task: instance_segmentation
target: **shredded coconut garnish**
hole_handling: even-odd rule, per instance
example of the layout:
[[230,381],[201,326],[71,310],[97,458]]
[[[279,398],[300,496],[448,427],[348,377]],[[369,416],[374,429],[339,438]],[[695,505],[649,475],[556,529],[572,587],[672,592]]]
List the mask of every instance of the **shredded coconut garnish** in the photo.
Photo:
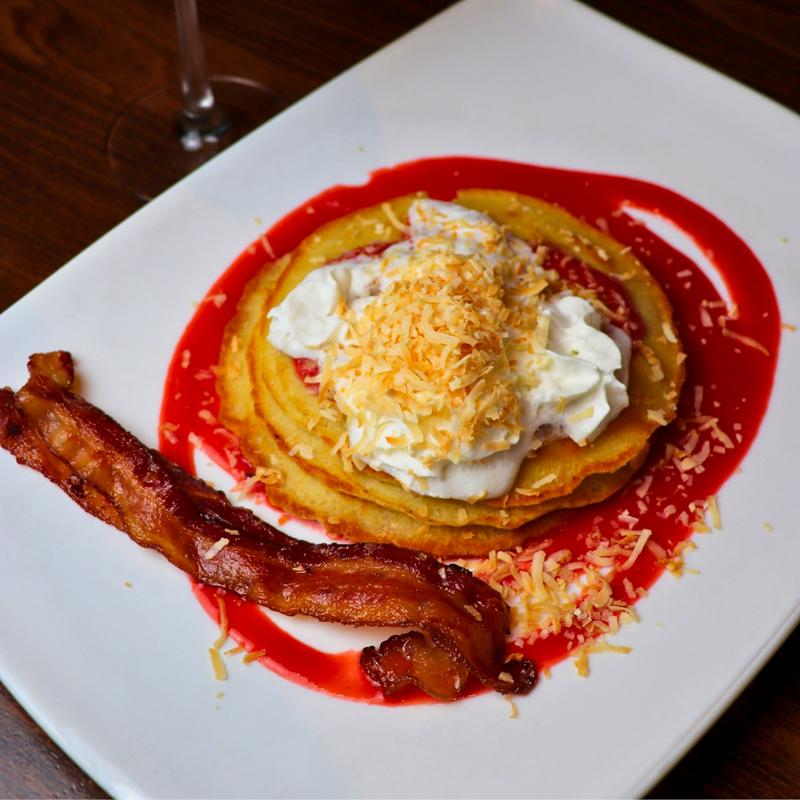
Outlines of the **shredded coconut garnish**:
[[[553,636],[562,636],[566,641],[579,675],[589,675],[589,654],[603,652],[628,652],[628,648],[606,643],[605,637],[615,634],[624,624],[639,621],[633,604],[648,593],[626,577],[642,557],[652,558],[674,577],[700,574],[686,565],[686,554],[697,548],[695,543],[687,539],[667,549],[655,539],[657,531],[638,526],[638,518],[625,509],[617,517],[620,527],[609,532],[591,531],[586,534],[586,551],[576,554],[567,549],[553,550],[553,541],[545,540],[531,542],[528,547],[509,551],[494,551],[485,559],[473,559],[459,562],[499,592],[511,607],[511,640],[520,646]],[[702,413],[704,391],[699,385],[694,392],[694,415],[682,421],[684,433],[678,445],[668,444],[662,461],[652,466],[631,493],[641,514],[652,511],[662,519],[672,519],[698,533],[721,528],[718,501],[713,495],[687,503],[688,511],[679,512],[674,502],[660,507],[664,500],[651,491],[655,470],[671,472],[679,486],[678,496],[711,455],[711,441],[724,442],[723,453],[735,445],[719,426],[719,419]],[[710,526],[703,519],[708,514]]]
[[172,444],[177,444],[178,438],[175,432],[180,428],[179,424],[165,422],[160,427],[160,432],[167,441]]
[[230,539],[225,537],[221,537],[209,548],[203,556],[203,559],[207,561],[212,559],[230,543]]
[[529,487],[525,488],[523,487],[518,487],[515,491],[519,494],[525,496],[536,495],[541,488],[554,481],[557,477],[556,473],[549,473],[536,481]]
[[665,321],[662,326],[665,338],[669,342],[673,344],[677,344],[678,340],[672,328],[669,323]]
[[212,647],[208,651],[211,662],[214,678],[219,681],[223,681],[227,680],[227,670],[218,650]]
[[710,496],[707,501],[712,523],[712,527],[715,529],[721,529],[721,518],[718,503],[716,496]]
[[[407,448],[412,455],[425,448],[427,460],[445,459],[458,464],[464,451],[491,426],[505,426],[510,435],[490,445],[495,450],[508,449],[521,431],[519,401],[509,364],[509,354],[515,347],[540,352],[547,339],[546,325],[538,323],[538,297],[548,284],[542,276],[529,272],[534,267],[514,255],[501,227],[486,224],[486,253],[504,252],[506,258],[495,263],[482,251],[461,255],[450,238],[433,236],[418,241],[413,256],[384,275],[390,284],[365,307],[342,309],[347,337],[327,354],[319,374],[320,397],[352,416],[368,431],[352,447],[353,456],[370,452],[383,431],[378,427],[369,428],[363,409],[368,398],[371,416],[398,419],[410,433],[402,441],[388,443]],[[342,409],[342,396],[348,398]]]
[[204,302],[213,304],[216,308],[220,308],[224,305],[227,300],[227,295],[223,293],[218,293],[216,294],[210,295],[205,298]]
[[313,449],[310,445],[303,443],[298,443],[289,450],[287,454],[290,458],[296,455],[300,455],[300,457],[307,461],[311,460],[313,457]]
[[274,467],[262,467],[258,466],[253,475],[238,483],[234,489],[235,492],[246,495],[256,490],[259,484],[267,485],[278,485],[282,483],[284,477],[282,471]]
[[276,256],[275,252],[266,234],[262,234],[260,237],[260,242],[265,252],[269,259],[274,260]]
[[663,380],[664,374],[662,365],[658,357],[653,350],[653,349],[639,341],[635,341],[634,345],[644,356],[648,363],[650,370],[650,377],[651,381],[656,382]]
[[518,712],[517,707],[515,703],[511,697],[507,694],[503,695],[505,700],[508,704],[510,708],[509,719],[514,719],[518,718]]
[[753,338],[733,331],[723,326],[722,331],[723,335],[733,339],[748,347],[755,349],[767,356],[771,355],[770,354],[769,350],[756,340]]
[[243,663],[248,664],[258,660],[266,655],[267,651],[262,649],[262,650],[253,651],[249,653],[243,657]]
[[228,638],[229,634],[229,627],[226,607],[223,598],[217,595],[217,599],[219,618],[219,625],[220,631],[219,636],[211,646],[218,651],[224,645]]

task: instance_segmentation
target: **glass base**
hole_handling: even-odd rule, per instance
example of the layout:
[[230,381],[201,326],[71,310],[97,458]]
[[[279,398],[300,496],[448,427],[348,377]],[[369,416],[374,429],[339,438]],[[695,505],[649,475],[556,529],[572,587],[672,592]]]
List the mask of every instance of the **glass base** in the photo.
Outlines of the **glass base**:
[[233,76],[214,76],[210,80],[219,117],[204,130],[192,129],[181,116],[181,94],[178,86],[159,89],[132,103],[114,123],[107,140],[107,156],[113,173],[126,187],[143,200],[150,200],[277,113],[283,105],[273,91],[254,81]]

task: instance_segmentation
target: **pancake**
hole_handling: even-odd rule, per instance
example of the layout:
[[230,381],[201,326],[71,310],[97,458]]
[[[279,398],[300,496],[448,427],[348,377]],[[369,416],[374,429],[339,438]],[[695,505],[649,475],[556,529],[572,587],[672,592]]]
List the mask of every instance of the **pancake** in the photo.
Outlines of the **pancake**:
[[594,442],[582,447],[567,439],[552,441],[523,462],[513,491],[504,497],[472,503],[417,495],[386,474],[369,469],[355,470],[332,450],[345,429],[343,419],[325,417],[320,400],[301,379],[292,359],[275,349],[267,340],[268,312],[313,270],[352,251],[380,242],[397,242],[402,235],[391,219],[404,220],[415,194],[351,214],[321,227],[292,253],[262,271],[248,285],[223,342],[218,383],[222,420],[238,437],[244,453],[256,465],[277,467],[284,475],[281,484],[266,487],[270,501],[298,516],[320,520],[330,530],[355,540],[387,540],[437,553],[477,553],[519,542],[546,529],[553,511],[599,501],[624,485],[644,458],[653,430],[673,419],[684,374],[677,337],[664,334],[674,330],[669,302],[646,268],[621,244],[556,207],[536,199],[507,192],[474,190],[459,193],[456,202],[487,214],[526,241],[559,249],[594,269],[616,277],[622,282],[634,309],[643,323],[643,334],[630,362],[629,405]]

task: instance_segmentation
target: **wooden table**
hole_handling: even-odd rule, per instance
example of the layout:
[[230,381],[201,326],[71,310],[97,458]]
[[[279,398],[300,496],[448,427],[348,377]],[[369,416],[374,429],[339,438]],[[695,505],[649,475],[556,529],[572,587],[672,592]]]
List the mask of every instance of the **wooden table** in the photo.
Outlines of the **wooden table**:
[[[175,78],[176,48],[171,2],[162,0],[2,0],[0,14],[0,311],[16,300],[141,205],[111,175],[104,155],[105,138],[116,116],[128,101]],[[234,3],[201,1],[200,9],[210,71],[245,75],[273,86],[288,101],[294,101],[446,6],[449,0],[243,0]],[[655,797],[800,796],[800,634],[798,630],[736,703],[653,792]],[[795,0],[589,0],[593,6],[800,111],[800,4]],[[107,796],[60,751],[0,686],[0,797],[103,797]]]

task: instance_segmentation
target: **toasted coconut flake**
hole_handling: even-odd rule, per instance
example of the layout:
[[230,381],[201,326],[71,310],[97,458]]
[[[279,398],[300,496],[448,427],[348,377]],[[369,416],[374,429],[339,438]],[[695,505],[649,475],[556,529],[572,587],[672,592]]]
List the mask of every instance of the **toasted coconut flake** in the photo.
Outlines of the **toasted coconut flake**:
[[732,449],[735,445],[729,436],[719,428],[718,421],[716,418],[708,418],[701,426],[701,430],[710,429],[714,437],[722,443],[722,445],[728,449]]
[[536,481],[527,488],[520,487],[515,490],[519,495],[528,496],[537,494],[540,489],[557,479],[557,473],[549,473]]
[[714,529],[721,529],[721,518],[717,498],[716,496],[712,495],[707,498],[708,507],[711,517],[712,525]]
[[345,444],[348,438],[347,431],[343,431],[337,441],[331,449],[331,454],[335,455]]
[[469,604],[465,604],[464,609],[473,617],[478,621],[482,621],[483,618],[481,614],[478,609],[473,606]]
[[162,435],[169,443],[174,445],[178,443],[178,438],[175,433],[170,430],[166,430],[162,429]]
[[298,455],[306,461],[311,461],[313,458],[313,448],[309,445],[305,443],[297,443],[289,450],[287,454],[290,458]]
[[510,708],[509,719],[514,719],[518,718],[518,712],[517,707],[514,701],[509,694],[504,694],[503,697],[508,704]]
[[722,331],[723,335],[739,342],[745,346],[752,348],[760,352],[768,358],[770,355],[770,351],[755,339],[751,337],[735,332],[723,326]]
[[583,678],[589,677],[589,667],[588,654],[586,648],[581,647],[573,656],[573,664],[578,675]]
[[204,301],[212,304],[218,309],[222,307],[226,303],[227,299],[227,295],[224,293],[219,293],[207,296]]
[[644,476],[640,484],[635,491],[638,497],[643,498],[646,496],[652,483],[653,479],[653,475],[649,473]]
[[217,418],[207,409],[200,409],[197,414],[198,417],[205,422],[210,425],[216,425],[218,422]]
[[225,537],[221,537],[209,548],[203,556],[203,559],[207,561],[212,559],[230,543],[230,539]]
[[652,534],[652,530],[648,529],[644,529],[638,532],[638,537],[632,551],[624,563],[620,565],[619,570],[621,571],[625,571],[631,568],[636,561],[646,545],[647,545]]
[[410,227],[406,224],[403,223],[398,219],[389,203],[387,201],[381,205],[381,209],[389,220],[392,226],[402,233],[406,234],[410,231]]
[[259,238],[263,249],[266,254],[270,260],[275,260],[276,254],[266,234],[262,234]]
[[701,409],[704,391],[703,385],[696,385],[694,388],[694,403],[693,405],[695,414],[699,415],[701,413]]
[[217,594],[217,599],[219,619],[219,625],[220,631],[219,636],[215,641],[212,646],[214,649],[219,650],[227,640],[229,635],[229,625],[226,607],[223,598]]
[[624,590],[625,590],[627,597],[632,601],[636,601],[637,597],[634,587],[631,581],[627,577],[622,580]]
[[317,415],[311,416],[307,422],[306,427],[309,432],[312,432],[322,418],[318,413]]
[[266,655],[267,655],[267,651],[263,649],[250,652],[243,657],[243,663],[248,664],[258,660]]
[[662,365],[660,360],[653,349],[639,341],[634,344],[644,356],[647,361],[650,368],[650,378],[652,382],[658,382],[664,379],[664,374]]
[[647,541],[646,545],[648,550],[652,553],[659,562],[665,563],[668,559],[668,555],[665,549],[660,545],[654,541]]
[[208,650],[214,677],[216,681],[223,681],[227,680],[227,670],[218,650],[212,647]]
[[265,485],[274,485],[282,482],[283,478],[283,474],[280,470],[273,467],[268,468],[260,467],[256,469],[255,478],[257,481]]
[[586,652],[590,654],[612,653],[621,654],[629,654],[633,648],[629,646],[613,645],[606,642],[602,641],[586,647]]

